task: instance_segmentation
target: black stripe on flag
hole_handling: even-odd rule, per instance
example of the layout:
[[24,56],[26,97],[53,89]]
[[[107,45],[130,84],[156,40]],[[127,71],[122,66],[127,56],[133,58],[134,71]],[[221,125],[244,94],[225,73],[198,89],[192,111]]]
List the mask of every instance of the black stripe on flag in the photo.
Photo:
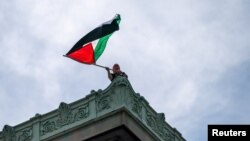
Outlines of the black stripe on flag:
[[112,33],[115,31],[119,30],[119,26],[118,21],[120,20],[120,16],[118,13],[113,19],[102,24],[93,30],[91,31],[79,40],[69,51],[66,55],[67,55],[79,49],[85,44],[100,38]]

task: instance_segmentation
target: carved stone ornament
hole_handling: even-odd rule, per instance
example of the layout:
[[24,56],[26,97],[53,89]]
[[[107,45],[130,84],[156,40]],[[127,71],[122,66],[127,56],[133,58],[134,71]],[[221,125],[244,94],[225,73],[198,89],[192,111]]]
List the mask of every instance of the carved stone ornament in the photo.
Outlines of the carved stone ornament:
[[3,141],[15,141],[15,132],[14,128],[8,125],[5,125],[3,129],[3,133],[2,131],[3,137]]
[[89,109],[87,105],[86,105],[83,107],[79,108],[76,114],[75,115],[75,121],[79,121],[80,120],[88,117],[89,115]]
[[146,121],[147,123],[159,136],[165,140],[170,141],[172,141],[174,139],[172,134],[168,131],[166,130],[164,126],[165,118],[164,114],[162,113],[160,113],[155,116],[154,116],[149,112],[147,110],[147,114]]
[[46,121],[46,122],[42,124],[41,133],[41,135],[46,135],[44,134],[52,132],[57,129],[56,126],[55,122],[53,121]]
[[128,86],[129,85],[128,82],[127,78],[121,76],[117,76],[114,80],[114,82],[113,82],[115,86]]
[[142,105],[140,99],[140,97],[134,96],[132,105],[132,109],[141,119],[142,117]]
[[27,129],[23,130],[21,134],[18,138],[18,141],[31,141],[32,137],[32,131],[33,133],[32,128]]
[[59,107],[58,111],[58,115],[56,119],[52,119],[45,121],[41,123],[41,129],[40,131],[42,136],[48,133],[50,133],[61,128],[62,127],[66,125],[68,125],[80,120],[88,117],[89,115],[89,109],[88,105],[85,105],[79,108],[74,110],[74,112],[71,108],[70,105],[62,102]]
[[164,136],[164,140],[169,141],[176,141],[174,139],[174,135],[172,134],[167,130],[166,131]]
[[110,95],[105,95],[102,93],[98,93],[97,97],[96,98],[97,107],[97,111],[100,112],[106,109],[112,108],[111,107],[111,103],[112,99]]
[[59,107],[58,111],[59,115],[59,120],[58,118],[57,123],[58,127],[63,127],[61,126],[67,125],[73,122],[73,117],[70,106],[67,104],[63,102],[62,102]]
[[149,126],[154,130],[158,129],[157,128],[157,125],[155,117],[149,112],[145,113],[147,114],[146,117],[146,121],[148,126]]
[[162,113],[160,113],[156,115],[157,129],[158,134],[162,137],[164,137],[164,129],[165,115]]

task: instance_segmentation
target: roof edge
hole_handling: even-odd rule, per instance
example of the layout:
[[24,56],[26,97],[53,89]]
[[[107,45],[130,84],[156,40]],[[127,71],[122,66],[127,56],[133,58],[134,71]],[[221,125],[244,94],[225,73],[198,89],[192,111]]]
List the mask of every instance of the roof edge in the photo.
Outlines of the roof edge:
[[37,114],[29,120],[15,126],[5,125],[2,132],[0,132],[0,141],[9,141],[13,139],[24,140],[40,141],[70,129],[81,125],[89,121],[97,118],[123,107],[125,107],[139,120],[161,140],[168,140],[185,141],[180,132],[170,126],[165,120],[165,115],[162,113],[157,113],[142,96],[134,91],[130,83],[127,78],[121,77],[116,77],[112,82],[106,89],[102,90],[100,89],[96,91],[92,90],[86,97],[76,101],[69,104],[61,102],[58,109],[52,111],[42,115]]

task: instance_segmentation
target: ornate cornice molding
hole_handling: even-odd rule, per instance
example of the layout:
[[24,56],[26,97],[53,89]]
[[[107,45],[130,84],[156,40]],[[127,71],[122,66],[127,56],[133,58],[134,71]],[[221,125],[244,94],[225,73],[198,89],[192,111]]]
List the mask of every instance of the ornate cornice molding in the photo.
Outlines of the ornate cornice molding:
[[135,92],[127,79],[123,77],[117,77],[106,89],[97,91],[93,90],[84,98],[75,102],[69,104],[61,102],[57,110],[55,110],[43,115],[38,114],[34,117],[22,124],[13,127],[6,125],[4,126],[3,130],[0,134],[0,141],[37,141],[46,139],[54,137],[62,133],[73,128],[79,127],[83,125],[89,121],[95,119],[111,112],[117,110],[121,108],[125,108],[129,111],[147,128],[158,137],[161,141],[186,141],[177,130],[173,128],[165,121],[165,117],[163,113],[157,113],[140,94]]

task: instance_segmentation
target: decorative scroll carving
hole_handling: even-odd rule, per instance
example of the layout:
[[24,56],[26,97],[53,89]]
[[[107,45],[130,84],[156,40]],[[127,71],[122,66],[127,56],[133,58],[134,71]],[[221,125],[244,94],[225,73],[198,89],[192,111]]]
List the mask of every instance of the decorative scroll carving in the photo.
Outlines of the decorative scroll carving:
[[160,113],[156,115],[157,117],[156,116],[157,128],[158,134],[162,137],[164,137],[164,129],[165,115],[162,113]]
[[139,96],[132,96],[134,97],[133,100],[132,105],[132,109],[141,119],[142,115],[142,105],[139,94],[137,95]]
[[169,132],[169,131],[165,129],[164,124],[165,126],[164,121],[165,123],[165,117],[163,113],[160,113],[155,116],[154,116],[149,112],[147,112],[147,116],[146,119],[147,125],[151,127],[160,137],[167,141],[174,141],[174,135]]
[[57,129],[56,126],[55,122],[53,121],[47,121],[43,124],[42,125],[41,130],[41,134],[44,135],[47,133],[51,132]]
[[112,100],[111,95],[107,95],[100,93],[99,92],[96,98],[97,107],[95,108],[97,108],[97,112],[100,112],[106,109],[112,108],[111,107],[111,102]]
[[59,107],[58,111],[59,115],[59,119],[57,121],[57,125],[60,127],[67,125],[73,122],[73,117],[70,106],[67,104],[63,102],[62,102]]
[[88,117],[89,115],[89,107],[86,105],[78,109],[78,111],[75,115],[75,121],[79,121],[80,120]]
[[14,128],[8,125],[5,125],[3,129],[3,141],[31,141],[32,139],[32,133],[33,135],[32,127],[27,128],[20,131],[17,131],[17,134]]
[[33,134],[32,128],[28,128],[28,129],[23,130],[21,134],[18,138],[18,141],[31,141],[32,139],[32,132]]
[[3,129],[3,133],[2,131],[3,137],[3,141],[15,141],[15,136],[16,138],[15,133],[15,132],[14,128],[8,125],[5,125]]
[[59,107],[58,112],[58,116],[55,117],[51,119],[44,121],[41,123],[41,127],[40,132],[42,136],[48,133],[50,133],[61,128],[62,127],[73,123],[80,120],[88,117],[89,115],[89,106],[90,105],[86,104],[73,110],[71,109],[70,105],[67,104],[62,102]]
[[163,139],[167,141],[174,141],[174,135],[172,134],[167,130],[166,129]]
[[146,121],[149,127],[150,126],[153,130],[157,130],[157,125],[155,117],[149,112],[147,112],[146,119]]

